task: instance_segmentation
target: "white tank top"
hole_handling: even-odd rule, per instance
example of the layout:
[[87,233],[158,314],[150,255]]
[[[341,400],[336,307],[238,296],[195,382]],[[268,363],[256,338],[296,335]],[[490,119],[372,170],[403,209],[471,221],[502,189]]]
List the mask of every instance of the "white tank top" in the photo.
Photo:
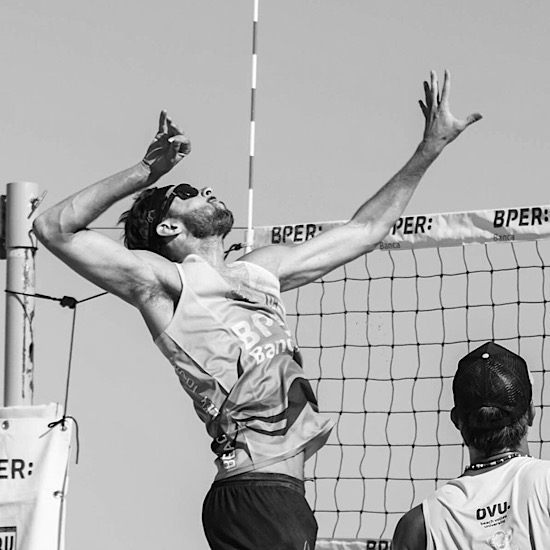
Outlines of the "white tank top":
[[319,413],[315,396],[300,364],[296,361],[297,347],[287,326],[284,307],[280,297],[279,282],[275,276],[258,265],[242,261],[228,265],[222,274],[200,257],[190,254],[178,268],[182,281],[182,292],[172,320],[166,329],[154,341],[173,365],[183,387],[193,400],[197,412],[212,439],[219,479],[278,463],[304,451],[306,461],[326,442],[334,422]]
[[550,462],[527,457],[518,457],[495,469],[473,476],[464,476],[447,483],[422,503],[427,536],[427,550],[550,550]]

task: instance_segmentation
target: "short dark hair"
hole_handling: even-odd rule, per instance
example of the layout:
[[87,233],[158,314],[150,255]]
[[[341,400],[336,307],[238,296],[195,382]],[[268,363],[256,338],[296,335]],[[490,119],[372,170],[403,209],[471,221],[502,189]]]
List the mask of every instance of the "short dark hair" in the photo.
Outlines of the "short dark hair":
[[[491,430],[481,429],[474,426],[472,419],[461,417],[460,429],[465,443],[488,456],[503,449],[509,448],[514,449],[518,447],[525,436],[532,421],[530,408],[517,420],[509,425]],[[477,411],[475,422],[479,422],[479,415],[483,416],[488,423],[492,418],[500,416],[500,410],[491,407],[487,407]]]
[[149,250],[157,253],[161,243],[158,239],[155,243],[150,243],[149,232],[152,200],[158,188],[150,188],[144,190],[137,195],[131,208],[123,213],[120,217],[118,223],[124,224],[124,244],[128,249]]

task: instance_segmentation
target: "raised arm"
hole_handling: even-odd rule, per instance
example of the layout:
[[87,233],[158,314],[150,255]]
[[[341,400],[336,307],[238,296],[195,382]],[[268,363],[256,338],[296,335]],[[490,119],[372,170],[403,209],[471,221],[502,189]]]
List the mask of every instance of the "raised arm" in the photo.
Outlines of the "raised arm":
[[401,215],[426,171],[447,145],[457,138],[466,128],[481,118],[481,114],[475,113],[462,120],[457,119],[451,114],[449,106],[450,74],[446,70],[441,95],[436,74],[432,70],[429,83],[424,81],[425,101],[419,101],[425,120],[423,139],[410,159],[375,195],[364,203],[347,223],[301,244],[292,246],[277,245],[256,250],[247,255],[245,259],[262,265],[280,277],[282,291],[303,285],[352,260],[372,250],[388,233]]
[[72,195],[46,211],[35,220],[33,228],[37,237],[47,248],[81,275],[101,287],[136,305],[136,299],[143,287],[154,282],[155,274],[146,254],[127,250],[124,246],[97,232],[85,228],[117,201],[152,184],[176,165],[190,150],[190,141],[163,110],[160,115],[158,132],[141,162],[125,170],[98,182]]

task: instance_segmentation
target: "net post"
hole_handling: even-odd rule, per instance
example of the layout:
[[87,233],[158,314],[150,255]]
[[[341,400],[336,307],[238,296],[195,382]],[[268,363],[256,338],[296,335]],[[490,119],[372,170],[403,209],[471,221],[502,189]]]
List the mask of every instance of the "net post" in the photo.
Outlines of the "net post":
[[248,188],[248,214],[247,227],[245,241],[245,253],[252,251],[253,239],[253,205],[254,173],[255,141],[256,123],[255,119],[256,101],[257,65],[257,44],[258,22],[259,0],[254,0],[253,9],[252,51],[252,66],[250,116],[250,138],[249,161]]
[[33,395],[33,371],[34,367],[33,348],[33,333],[32,326],[34,317],[35,267],[36,244],[32,234],[32,216],[40,200],[38,196],[39,189],[37,183],[25,182],[7,183],[5,228],[6,252],[6,292],[5,325],[4,398],[4,407],[15,406],[32,405]]

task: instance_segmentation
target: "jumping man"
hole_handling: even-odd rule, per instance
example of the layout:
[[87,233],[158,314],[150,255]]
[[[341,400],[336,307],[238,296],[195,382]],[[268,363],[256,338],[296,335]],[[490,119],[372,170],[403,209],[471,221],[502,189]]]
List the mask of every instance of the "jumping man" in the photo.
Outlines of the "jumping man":
[[[216,457],[217,475],[203,505],[203,526],[212,550],[249,549],[313,550],[318,526],[304,496],[303,478],[304,462],[320,449],[328,437],[333,423],[319,413],[316,399],[302,369],[295,341],[287,326],[280,293],[306,284],[375,248],[399,218],[425,172],[446,146],[482,116],[476,113],[460,121],[449,110],[450,75],[446,72],[440,95],[436,74],[432,72],[430,82],[424,82],[425,101],[420,103],[425,119],[424,137],[407,164],[353,215],[349,222],[298,245],[275,245],[256,249],[232,263],[225,263],[223,240],[233,226],[233,215],[209,188],[198,189],[187,184],[149,188],[191,152],[190,140],[163,110],[158,132],[140,163],[81,190],[43,213],[34,223],[34,232],[45,246],[82,276],[139,309],[156,345],[169,360],[212,439],[212,449]],[[123,214],[126,247],[86,227],[119,200],[140,191],[130,210]]]

